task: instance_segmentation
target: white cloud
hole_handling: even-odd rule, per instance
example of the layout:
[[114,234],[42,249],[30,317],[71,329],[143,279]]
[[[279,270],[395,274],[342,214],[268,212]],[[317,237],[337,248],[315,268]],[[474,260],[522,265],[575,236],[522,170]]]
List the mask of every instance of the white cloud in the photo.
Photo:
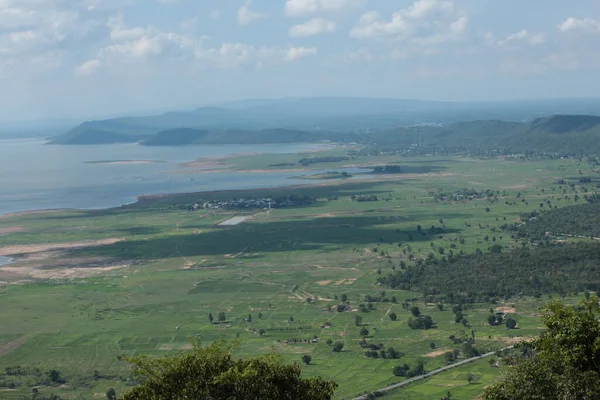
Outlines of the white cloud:
[[247,25],[251,23],[256,20],[267,18],[266,14],[256,12],[250,9],[251,3],[252,5],[252,0],[246,0],[244,4],[239,8],[237,12],[237,16],[238,24],[243,25]]
[[600,33],[600,21],[593,19],[589,18],[579,19],[573,17],[569,17],[558,25],[558,29],[563,32],[576,31],[592,34],[596,33]]
[[213,10],[210,14],[210,18],[213,20],[215,20],[219,18],[220,16],[220,10],[216,9],[217,10]]
[[94,60],[89,60],[85,62],[76,68],[76,74],[82,76],[88,76],[94,73],[101,65],[101,61],[97,59],[92,59]]
[[106,10],[87,6],[90,0],[70,2],[51,0],[22,0],[16,1],[0,0],[0,54],[28,63],[37,65],[39,69],[49,68],[57,63],[52,61],[46,64],[33,61],[39,60],[41,54],[55,54],[78,51],[86,48],[95,39],[107,34],[106,21]]
[[140,27],[126,25],[121,16],[110,18],[108,23],[110,43],[98,50],[93,59],[77,67],[76,71],[77,75],[91,75],[100,68],[112,68],[142,62],[147,66],[151,60],[154,65],[175,60],[184,60],[189,65],[194,65],[203,69],[226,69],[242,67],[249,67],[260,68],[281,63],[285,61],[290,61],[316,54],[316,48],[293,47],[289,48],[280,47],[258,46],[242,43],[229,42],[211,46],[207,45],[211,38],[194,35],[192,31],[173,32],[163,31],[153,26]]
[[298,47],[290,47],[287,51],[284,57],[284,61],[294,61],[298,59],[310,56],[313,56],[317,54],[317,49],[313,47],[312,48]]
[[320,12],[329,12],[342,10],[347,8],[358,7],[364,4],[365,0],[287,0],[285,6],[285,11],[288,16],[297,16]]
[[312,36],[325,33],[330,33],[335,31],[336,27],[335,23],[330,20],[322,18],[315,18],[310,20],[303,24],[296,25],[291,27],[289,31],[289,35],[293,37],[305,37]]
[[[533,34],[524,29],[520,31],[512,34],[511,34],[500,40],[496,42],[499,45],[506,45],[512,43],[516,43],[520,42],[523,43],[527,43],[531,45],[538,45],[542,44],[546,42],[546,37],[543,33]],[[493,40],[493,36],[488,36],[488,38]]]
[[409,41],[417,45],[434,45],[460,39],[465,33],[468,23],[468,16],[456,11],[452,1],[442,0],[418,0],[407,8],[394,12],[389,20],[382,19],[381,14],[375,10],[364,13],[350,33],[351,38],[362,39],[388,39]]

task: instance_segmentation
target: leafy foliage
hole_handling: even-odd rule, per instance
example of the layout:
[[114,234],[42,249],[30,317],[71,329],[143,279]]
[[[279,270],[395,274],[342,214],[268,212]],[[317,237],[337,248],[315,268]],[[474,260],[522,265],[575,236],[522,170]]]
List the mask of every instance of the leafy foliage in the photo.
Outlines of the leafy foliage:
[[600,315],[600,308],[597,296],[581,301],[579,305],[574,307],[564,305],[555,300],[547,306],[543,318],[547,330],[530,345],[536,353],[531,357],[525,358],[509,370],[504,380],[485,390],[485,400],[510,400],[514,399],[531,400],[551,400],[584,399],[593,400],[600,399],[600,323],[598,319]]
[[247,359],[233,359],[231,352],[232,348],[221,340],[204,347],[195,343],[192,351],[171,356],[152,358],[144,356],[127,359],[133,366],[133,372],[140,385],[133,388],[123,396],[123,400],[231,399],[304,399],[325,400],[331,398],[337,385],[331,381],[326,381],[318,377],[305,379],[301,378],[301,367],[297,364],[283,365],[278,357],[273,354]]

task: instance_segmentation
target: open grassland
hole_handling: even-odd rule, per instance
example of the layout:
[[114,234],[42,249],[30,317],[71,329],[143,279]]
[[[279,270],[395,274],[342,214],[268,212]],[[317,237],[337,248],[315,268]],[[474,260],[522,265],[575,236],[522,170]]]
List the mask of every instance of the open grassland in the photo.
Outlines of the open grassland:
[[[238,354],[254,354],[276,351],[287,361],[301,362],[301,355],[312,355],[312,363],[304,368],[306,375],[319,375],[339,382],[338,397],[343,400],[405,379],[392,374],[393,366],[424,361],[427,371],[447,364],[443,353],[458,347],[449,338],[475,335],[475,346],[482,351],[498,349],[538,334],[542,328],[538,309],[548,298],[513,298],[503,303],[465,304],[463,312],[471,326],[456,323],[449,303],[441,311],[436,305],[410,300],[435,321],[435,329],[414,331],[406,325],[411,312],[400,304],[410,299],[420,299],[420,293],[389,289],[375,284],[378,277],[399,268],[400,263],[443,253],[485,251],[496,243],[509,250],[523,245],[497,229],[501,224],[517,221],[521,213],[550,206],[555,207],[577,204],[573,194],[560,191],[554,181],[596,174],[583,160],[530,161],[425,157],[421,158],[348,160],[338,165],[395,163],[415,168],[406,173],[381,176],[361,181],[330,182],[326,185],[237,192],[220,192],[148,198],[128,208],[97,211],[63,211],[0,216],[0,253],[15,257],[15,264],[0,266],[0,371],[15,365],[58,370],[67,382],[54,388],[40,387],[40,393],[56,393],[65,399],[101,398],[110,386],[120,393],[131,383],[129,369],[121,357],[140,353],[156,355],[189,348],[191,337],[209,341],[222,337],[239,340]],[[418,399],[443,397],[449,389],[457,399],[472,398],[497,377],[498,370],[482,360],[390,393],[389,398]],[[314,204],[299,208],[243,211],[181,210],[175,206],[205,200],[292,194],[317,196]],[[362,327],[368,330],[366,341],[402,352],[401,359],[369,359],[360,345]],[[433,194],[442,191],[458,191],[465,188],[494,191],[491,197],[463,201],[435,200]],[[240,157],[239,169],[260,168],[297,159],[298,155]],[[35,378],[5,378],[21,386],[0,388],[0,399],[16,399],[31,393]],[[519,324],[514,331],[486,323],[491,308],[504,307]],[[358,308],[366,295],[381,295],[398,302],[375,302],[372,309],[362,313]],[[353,202],[351,195],[376,195],[379,201]],[[238,225],[218,225],[225,221],[241,215],[251,217]],[[336,354],[326,340],[344,343],[344,350]],[[336,309],[346,295],[349,307],[343,312]],[[470,372],[477,378],[469,385],[465,377]],[[361,327],[354,324],[356,315],[362,316]],[[423,233],[432,227],[439,228],[435,234]],[[217,324],[219,313],[224,313],[225,320]]]

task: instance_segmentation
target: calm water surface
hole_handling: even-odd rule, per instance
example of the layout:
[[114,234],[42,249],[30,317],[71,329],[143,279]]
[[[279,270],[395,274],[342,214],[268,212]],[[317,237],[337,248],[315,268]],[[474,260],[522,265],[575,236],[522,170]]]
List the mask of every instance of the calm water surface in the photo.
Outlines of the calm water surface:
[[[216,145],[181,147],[149,147],[132,144],[77,146],[66,146],[46,145],[40,139],[19,139],[15,140],[0,140],[0,213],[55,208],[107,208],[135,201],[136,196],[147,194],[174,193],[232,189],[243,189],[301,183],[306,184],[306,180],[288,179],[293,173],[241,173],[225,172],[192,174],[176,174],[168,173],[182,169],[180,163],[205,157],[257,152],[270,153],[294,153],[325,146],[312,144],[236,145]],[[101,160],[157,160],[166,162],[153,164],[91,164],[86,162]]]

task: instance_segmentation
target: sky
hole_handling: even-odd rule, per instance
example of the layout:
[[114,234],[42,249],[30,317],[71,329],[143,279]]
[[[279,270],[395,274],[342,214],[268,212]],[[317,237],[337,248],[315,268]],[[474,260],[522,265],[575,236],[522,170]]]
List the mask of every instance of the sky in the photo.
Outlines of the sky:
[[597,97],[600,89],[600,0],[199,0],[0,0],[0,121],[99,116],[193,108],[197,106],[238,99],[325,96],[377,97],[461,101],[586,97]]

